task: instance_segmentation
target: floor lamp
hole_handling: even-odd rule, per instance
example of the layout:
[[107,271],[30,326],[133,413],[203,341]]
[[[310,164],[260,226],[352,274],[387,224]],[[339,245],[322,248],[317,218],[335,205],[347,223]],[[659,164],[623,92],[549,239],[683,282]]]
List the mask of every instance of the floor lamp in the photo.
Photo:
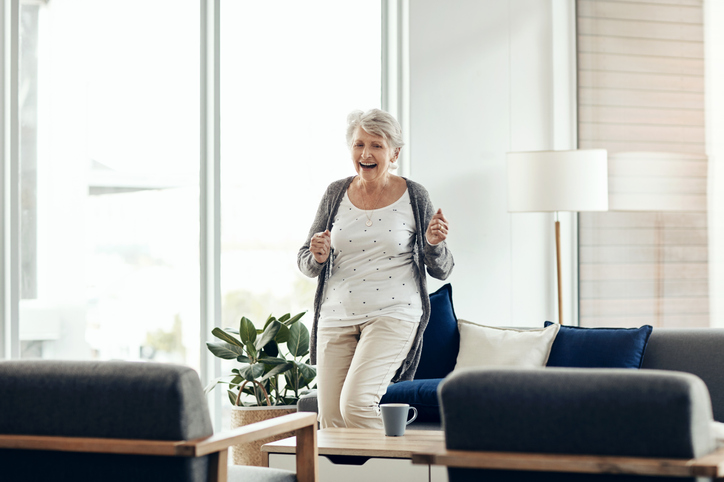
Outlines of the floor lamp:
[[507,153],[508,211],[512,213],[527,212],[555,212],[555,224],[559,323],[563,323],[562,310],[562,289],[560,243],[560,223],[557,212],[604,211],[608,210],[608,184],[607,151],[603,149],[584,150],[517,152]]

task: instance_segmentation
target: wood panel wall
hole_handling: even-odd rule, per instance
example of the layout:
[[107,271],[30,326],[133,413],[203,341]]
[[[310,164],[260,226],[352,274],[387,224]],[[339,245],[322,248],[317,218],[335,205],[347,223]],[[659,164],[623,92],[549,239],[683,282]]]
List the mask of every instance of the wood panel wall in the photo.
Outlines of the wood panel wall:
[[[696,154],[700,156],[678,156],[697,160],[684,168],[678,189],[702,190],[707,181],[702,175],[701,158],[705,151],[703,0],[577,0],[579,129],[579,148],[605,148],[612,154],[636,151]],[[707,219],[705,206],[689,211],[579,213],[580,326],[637,326],[648,323],[655,327],[704,326],[709,325]],[[625,188],[635,189],[630,181]]]

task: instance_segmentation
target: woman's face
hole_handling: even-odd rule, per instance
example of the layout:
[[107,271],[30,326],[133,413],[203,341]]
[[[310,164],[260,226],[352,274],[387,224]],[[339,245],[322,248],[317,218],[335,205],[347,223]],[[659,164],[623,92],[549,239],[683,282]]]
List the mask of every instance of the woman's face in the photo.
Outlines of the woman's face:
[[356,171],[362,180],[367,181],[372,181],[384,179],[388,173],[388,169],[393,159],[399,154],[389,147],[385,138],[368,133],[359,126],[354,133],[351,151],[351,155],[354,165]]

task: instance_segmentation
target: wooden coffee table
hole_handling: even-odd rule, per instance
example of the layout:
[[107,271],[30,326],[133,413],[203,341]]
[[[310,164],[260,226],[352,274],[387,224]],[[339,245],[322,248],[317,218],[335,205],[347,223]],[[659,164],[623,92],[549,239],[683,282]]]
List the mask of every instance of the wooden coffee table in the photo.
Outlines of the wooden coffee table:
[[[318,431],[317,435],[320,460],[320,481],[331,480],[344,480],[348,482],[359,480],[381,482],[388,480],[397,482],[426,480],[439,481],[447,481],[447,473],[443,467],[413,466],[411,462],[412,453],[444,450],[444,435],[442,431],[432,430],[407,430],[402,437],[387,437],[382,430],[333,428]],[[267,466],[282,468],[292,468],[296,446],[296,437],[292,437],[262,445],[262,463]],[[275,457],[283,455],[287,457]]]

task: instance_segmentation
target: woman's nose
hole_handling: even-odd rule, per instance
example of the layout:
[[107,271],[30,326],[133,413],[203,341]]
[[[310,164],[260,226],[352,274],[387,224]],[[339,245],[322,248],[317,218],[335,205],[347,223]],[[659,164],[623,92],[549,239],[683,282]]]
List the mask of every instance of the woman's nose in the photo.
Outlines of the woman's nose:
[[370,157],[370,152],[368,147],[364,147],[362,153],[362,157],[366,159],[366,158]]

